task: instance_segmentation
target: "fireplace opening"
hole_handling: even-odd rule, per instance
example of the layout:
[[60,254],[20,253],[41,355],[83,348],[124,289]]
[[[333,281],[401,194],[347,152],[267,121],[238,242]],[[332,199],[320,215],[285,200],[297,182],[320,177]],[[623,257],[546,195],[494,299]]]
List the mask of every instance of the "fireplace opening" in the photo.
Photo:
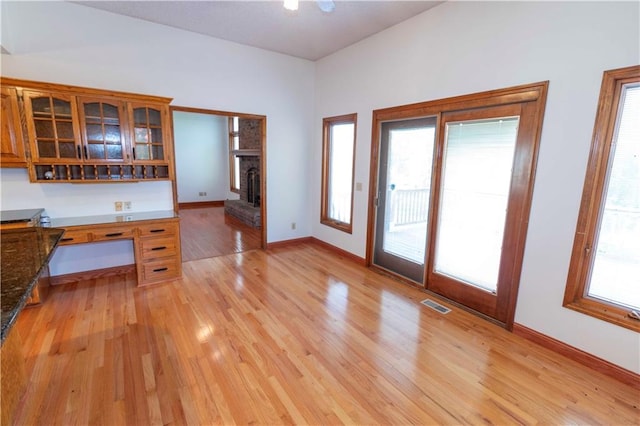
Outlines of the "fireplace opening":
[[260,207],[260,176],[257,168],[253,167],[247,171],[247,202],[254,207]]

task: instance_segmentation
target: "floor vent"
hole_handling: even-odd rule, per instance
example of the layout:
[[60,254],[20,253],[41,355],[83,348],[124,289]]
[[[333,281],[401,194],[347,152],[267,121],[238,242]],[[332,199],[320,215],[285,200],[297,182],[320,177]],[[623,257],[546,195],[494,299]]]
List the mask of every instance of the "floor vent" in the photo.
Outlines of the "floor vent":
[[439,312],[443,314],[447,314],[448,313],[452,310],[444,306],[429,299],[424,300],[420,303]]

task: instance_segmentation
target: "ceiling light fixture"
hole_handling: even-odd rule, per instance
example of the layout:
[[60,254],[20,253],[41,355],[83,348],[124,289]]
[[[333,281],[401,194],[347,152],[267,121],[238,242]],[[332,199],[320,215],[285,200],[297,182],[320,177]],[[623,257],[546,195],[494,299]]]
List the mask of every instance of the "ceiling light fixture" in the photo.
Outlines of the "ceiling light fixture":
[[291,11],[297,11],[298,9],[298,0],[284,0],[284,8]]

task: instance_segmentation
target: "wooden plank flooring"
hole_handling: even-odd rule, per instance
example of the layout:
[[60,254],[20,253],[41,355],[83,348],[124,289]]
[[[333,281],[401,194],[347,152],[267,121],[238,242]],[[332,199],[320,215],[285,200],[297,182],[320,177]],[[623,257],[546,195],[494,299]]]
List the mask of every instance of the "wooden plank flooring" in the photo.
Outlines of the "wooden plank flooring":
[[181,209],[179,213],[180,219],[181,243],[183,261],[188,261],[213,257],[241,252],[261,247],[262,234],[260,229],[253,228],[231,217],[224,214],[224,207],[204,207],[206,208]]
[[55,287],[44,306],[25,310],[17,322],[26,350],[28,387],[15,418],[15,425],[92,424],[117,425],[196,424],[538,424],[637,424],[640,418],[639,391],[547,350],[457,308],[445,316],[419,304],[426,294],[337,256],[318,245],[309,243],[266,251],[258,250],[184,263],[182,280],[136,289],[134,275],[111,277]]

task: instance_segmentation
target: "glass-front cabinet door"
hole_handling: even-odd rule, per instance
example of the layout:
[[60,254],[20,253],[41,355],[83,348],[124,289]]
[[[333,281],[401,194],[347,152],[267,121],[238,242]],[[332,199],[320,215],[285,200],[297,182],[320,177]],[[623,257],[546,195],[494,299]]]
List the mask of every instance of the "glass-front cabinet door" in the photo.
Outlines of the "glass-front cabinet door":
[[68,163],[82,160],[82,152],[79,134],[77,115],[74,97],[65,94],[29,91],[24,91],[23,96],[28,132],[33,161],[62,162]]
[[124,103],[113,100],[108,100],[88,98],[79,98],[79,108],[83,140],[82,153],[83,160],[94,162],[122,162],[128,160],[124,125],[125,109]]
[[142,104],[130,104],[130,114],[131,138],[133,157],[134,162],[166,162],[165,144],[167,137],[166,133],[167,125],[167,107],[162,105]]

